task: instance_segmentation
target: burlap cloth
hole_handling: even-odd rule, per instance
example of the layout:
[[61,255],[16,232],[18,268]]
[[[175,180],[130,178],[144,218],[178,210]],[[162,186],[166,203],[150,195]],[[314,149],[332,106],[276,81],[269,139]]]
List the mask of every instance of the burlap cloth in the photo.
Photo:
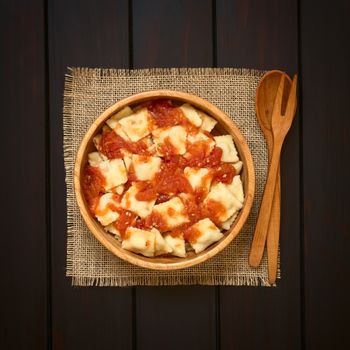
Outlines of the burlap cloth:
[[[164,285],[194,284],[209,285],[258,285],[269,286],[267,275],[267,260],[265,255],[259,268],[253,269],[248,266],[248,258],[250,246],[267,171],[267,148],[255,115],[255,93],[259,80],[264,72],[255,70],[225,68],[221,69],[202,68],[196,69],[172,69],[126,70],[72,68],[66,76],[64,96],[64,158],[66,170],[68,238],[67,245],[67,276],[72,277],[72,284],[82,286],[96,285],[101,286]],[[88,230],[81,216],[75,200],[72,175],[76,153],[81,140],[91,123],[108,107],[123,98],[139,92],[156,89],[170,89],[192,93],[208,100],[228,114],[236,123],[247,140],[253,156],[256,174],[256,193],[252,210],[249,218],[243,229],[234,241],[219,254],[205,263],[187,269],[174,271],[154,271],[134,266],[116,257],[100,244]]]

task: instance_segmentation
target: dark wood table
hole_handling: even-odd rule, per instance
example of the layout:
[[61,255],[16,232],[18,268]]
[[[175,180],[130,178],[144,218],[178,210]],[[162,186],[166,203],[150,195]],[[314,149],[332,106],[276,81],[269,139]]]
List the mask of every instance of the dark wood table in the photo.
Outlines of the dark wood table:
[[[349,154],[350,98],[349,1],[275,0],[166,0],[160,1],[94,0],[2,0],[1,5],[1,83],[2,177],[1,306],[0,349],[7,349],[322,349],[350,349],[349,324],[350,227]],[[162,67],[239,67],[265,69],[280,69],[300,75],[298,115],[286,142],[282,162],[282,222],[281,259],[282,277],[276,288],[195,286],[118,288],[73,288],[69,279],[65,277],[66,253],[66,213],[62,137],[62,103],[64,76],[67,66],[131,68]]]

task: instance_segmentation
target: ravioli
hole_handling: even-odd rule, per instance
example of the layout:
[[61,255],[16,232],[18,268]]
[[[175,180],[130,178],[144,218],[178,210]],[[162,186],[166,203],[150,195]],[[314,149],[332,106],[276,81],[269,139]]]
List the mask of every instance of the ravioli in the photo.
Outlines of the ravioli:
[[155,156],[151,156],[135,155],[135,153],[132,157],[132,163],[134,170],[134,172],[138,180],[143,181],[147,181],[152,180],[157,172],[159,171],[161,163],[161,158]]
[[173,250],[172,248],[157,229],[153,228],[153,232],[155,232],[155,250],[154,255],[157,256],[167,254],[172,252]]
[[164,239],[170,248],[172,249],[171,254],[171,255],[179,257],[186,257],[185,241],[183,235],[173,237],[171,234],[165,234],[164,237]]
[[203,131],[211,132],[214,128],[216,126],[217,122],[216,120],[210,117],[206,114],[204,112],[200,112],[200,116],[202,120],[202,123],[200,127],[200,130]]
[[213,243],[220,240],[224,236],[216,226],[209,218],[206,218],[201,220],[196,223],[189,229],[192,233],[193,238],[190,239],[190,243],[196,253],[200,253]]
[[122,248],[137,253],[141,254],[147,257],[153,257],[155,252],[155,238],[156,236],[154,231],[155,229],[150,230],[152,231],[144,230],[132,227],[128,227],[122,244]]
[[125,209],[131,211],[135,213],[142,218],[144,218],[151,214],[153,206],[154,206],[155,200],[145,201],[141,201],[136,198],[136,196],[139,191],[139,190],[136,185],[133,185],[126,191],[123,197],[121,202],[121,206]]
[[212,131],[218,123],[215,119],[187,103],[181,104],[168,100],[146,102],[132,108],[128,106],[111,116],[101,128],[102,133],[113,130],[119,137],[113,137],[107,142],[118,158],[108,159],[101,151],[101,133],[96,134],[93,140],[96,150],[88,154],[88,166],[97,169],[87,169],[84,176],[88,176],[83,184],[83,190],[90,209],[105,231],[114,236],[123,249],[150,258],[168,256],[183,258],[188,254],[199,253],[224,237],[223,232],[231,228],[244,204],[244,189],[240,174],[243,166],[231,135],[213,136]]
[[227,187],[236,198],[237,199],[242,203],[244,202],[243,184],[240,178],[240,175],[236,175],[233,179],[231,184],[228,184]]
[[160,215],[167,227],[166,232],[182,224],[189,222],[188,216],[184,214],[185,208],[183,203],[180,198],[175,197],[170,200],[160,204],[155,205],[153,209],[153,213]]
[[209,207],[210,201],[214,201],[221,204],[223,210],[217,214],[217,219],[219,222],[223,222],[230,218],[237,211],[242,208],[242,204],[234,195],[230,190],[226,184],[219,182],[212,186],[209,193],[205,199],[203,203]]
[[212,175],[210,174],[210,170],[207,168],[196,168],[186,167],[184,170],[184,174],[185,176],[188,180],[192,187],[194,191],[199,190],[204,190],[208,192],[210,188],[210,186],[212,179]]
[[96,217],[101,224],[105,226],[110,224],[119,218],[119,214],[115,209],[119,208],[120,203],[115,199],[113,194],[111,193],[107,193],[103,195],[102,195],[99,200],[95,209],[95,213]]
[[163,156],[171,154],[180,155],[184,154],[186,152],[186,148],[187,132],[185,128],[181,126],[176,126],[172,127],[160,128],[154,130],[152,133],[153,138],[156,148],[158,155]]
[[221,224],[221,227],[226,230],[229,230],[236,218],[237,218],[238,214],[237,212],[234,214],[228,219]]
[[233,164],[232,164],[235,169],[236,173],[236,174],[240,174],[241,171],[243,166],[243,162],[241,161],[239,161],[237,162]]
[[92,152],[88,154],[88,161],[91,166],[96,167],[102,162],[107,159],[102,153],[98,152]]
[[199,143],[204,144],[206,147],[206,156],[208,156],[211,152],[215,146],[216,143],[215,142],[212,138],[210,138],[201,132],[200,132],[193,134],[189,134],[187,138],[187,149],[191,146],[192,146]]
[[135,113],[118,121],[122,127],[124,131],[130,139],[131,141],[136,142],[143,138],[151,133],[150,115],[146,108],[142,108]]
[[190,123],[197,127],[201,126],[202,122],[200,115],[197,110],[187,103],[184,103],[180,108],[182,111],[184,115]]
[[221,136],[216,136],[214,137],[216,144],[216,146],[221,148],[223,152],[221,160],[226,163],[233,163],[239,161],[238,155],[231,135],[223,135]]
[[127,173],[125,168],[124,163],[121,159],[114,159],[110,160],[105,160],[99,163],[98,167],[105,179],[106,184],[104,185],[106,192],[117,186],[123,184],[127,182]]

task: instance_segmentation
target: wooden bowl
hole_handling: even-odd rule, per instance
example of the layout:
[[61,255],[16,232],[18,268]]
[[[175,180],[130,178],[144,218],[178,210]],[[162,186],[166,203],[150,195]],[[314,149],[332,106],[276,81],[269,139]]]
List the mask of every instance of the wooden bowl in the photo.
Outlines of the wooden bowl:
[[[114,104],[101,114],[88,130],[81,143],[76,158],[74,173],[74,185],[77,202],[83,217],[88,227],[93,234],[107,249],[120,258],[125,260],[133,264],[146,268],[158,270],[172,270],[186,268],[203,262],[214,256],[224,249],[237,235],[240,231],[250,212],[253,200],[255,188],[255,176],[252,156],[245,140],[238,128],[226,114],[206,100],[190,94],[175,91],[163,90],[156,90],[137,94],[124,99]],[[84,197],[81,184],[82,171],[87,161],[87,155],[94,150],[93,138],[101,129],[107,119],[126,106],[134,106],[142,102],[160,98],[166,98],[189,103],[216,119],[218,122],[212,133],[217,135],[230,133],[233,137],[240,159],[243,163],[243,167],[241,175],[245,197],[244,205],[235,221],[229,230],[224,233],[225,236],[219,241],[209,247],[199,254],[189,253],[186,258],[172,257],[160,257],[148,258],[123,249],[120,244],[111,234],[107,233],[99,223],[91,215]]]

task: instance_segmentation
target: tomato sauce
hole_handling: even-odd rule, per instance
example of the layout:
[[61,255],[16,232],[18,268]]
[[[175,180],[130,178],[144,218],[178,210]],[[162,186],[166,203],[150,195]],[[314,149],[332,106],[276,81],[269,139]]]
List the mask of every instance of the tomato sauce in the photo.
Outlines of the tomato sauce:
[[117,211],[119,213],[119,217],[118,218],[113,224],[115,227],[120,233],[122,239],[128,238],[125,235],[126,229],[131,226],[135,226],[137,217],[137,215],[130,211],[126,210],[122,208],[118,208]]
[[184,126],[188,132],[195,132],[199,129],[191,123],[189,121],[185,116],[182,111],[179,107],[173,105],[173,103],[169,100],[163,99],[160,99],[147,103],[147,107],[153,118],[153,120],[157,127],[169,127],[179,125]]
[[149,155],[147,143],[142,139],[136,142],[128,141],[124,139],[118,135],[113,131],[108,131],[103,133],[100,143],[100,150],[108,159],[123,158],[123,149],[135,154],[140,154]]
[[184,231],[184,239],[190,243],[192,244],[197,242],[197,240],[202,234],[199,230],[194,227],[190,227]]
[[236,174],[236,170],[235,169],[231,164],[224,163],[222,164],[217,166],[212,169],[213,176],[212,181],[215,182],[220,182],[228,184],[232,183],[233,178]]
[[160,99],[159,100],[155,100],[149,103],[147,107],[154,119],[155,124],[159,127],[169,127],[178,125],[183,122],[185,118],[181,110],[177,107],[172,104],[170,100]]
[[158,149],[159,151],[164,157],[166,159],[172,156],[177,154],[178,152],[177,148],[172,144],[170,138],[168,137],[166,137],[163,142],[163,143],[158,146]]
[[207,217],[211,219],[216,225],[220,226],[222,221],[220,220],[221,216],[226,214],[226,208],[219,202],[215,200],[211,199],[210,199],[208,200],[207,200],[204,207],[203,208],[203,212],[205,213],[205,217]]
[[99,198],[103,195],[104,191],[104,187],[106,184],[105,178],[97,167],[93,167],[88,165],[84,169],[83,173],[83,177],[82,186],[84,195],[89,207],[90,211],[94,214],[96,206],[97,206]]
[[[124,198],[126,205],[130,204],[130,200],[125,193],[133,183],[139,189],[135,199],[142,201],[150,201],[155,200],[157,204],[162,203],[181,193],[187,194],[180,196],[185,208],[183,213],[190,221],[181,225],[170,231],[165,218],[160,214],[153,212],[147,217],[142,219],[132,212],[109,203],[106,209],[115,211],[119,213],[119,217],[113,224],[120,233],[123,240],[126,238],[125,233],[127,228],[131,226],[143,229],[149,229],[155,227],[162,232],[169,232],[174,237],[182,236],[190,243],[196,242],[201,233],[193,227],[195,223],[207,217],[217,225],[221,225],[221,216],[226,213],[226,209],[219,201],[211,200],[203,201],[209,192],[205,186],[206,180],[216,183],[221,182],[227,184],[231,183],[236,173],[235,169],[231,164],[221,163],[223,150],[218,147],[211,148],[211,142],[203,140],[192,143],[187,142],[185,155],[177,155],[177,150],[168,136],[158,150],[163,156],[160,168],[152,181],[139,181],[136,176],[132,164],[128,170],[128,180],[124,185]],[[184,126],[188,133],[199,132],[197,128],[188,121],[181,109],[168,100],[164,99],[144,103],[143,107],[147,108],[150,113],[149,119],[152,127],[170,127],[178,125]],[[135,142],[127,141],[113,131],[103,131],[99,147],[100,151],[110,159],[123,158],[123,149],[135,154],[147,156],[152,155],[151,151],[147,151],[149,146],[145,140]],[[85,166],[82,183],[83,191],[91,212],[94,213],[100,197],[104,193],[105,179],[97,167]],[[203,187],[198,187],[194,190],[185,176],[184,171],[185,167],[206,168],[210,171],[203,180]],[[115,200],[120,203],[123,195],[115,194]],[[210,132],[202,131],[212,141],[214,137]],[[168,213],[169,218],[175,214],[171,208]]]

